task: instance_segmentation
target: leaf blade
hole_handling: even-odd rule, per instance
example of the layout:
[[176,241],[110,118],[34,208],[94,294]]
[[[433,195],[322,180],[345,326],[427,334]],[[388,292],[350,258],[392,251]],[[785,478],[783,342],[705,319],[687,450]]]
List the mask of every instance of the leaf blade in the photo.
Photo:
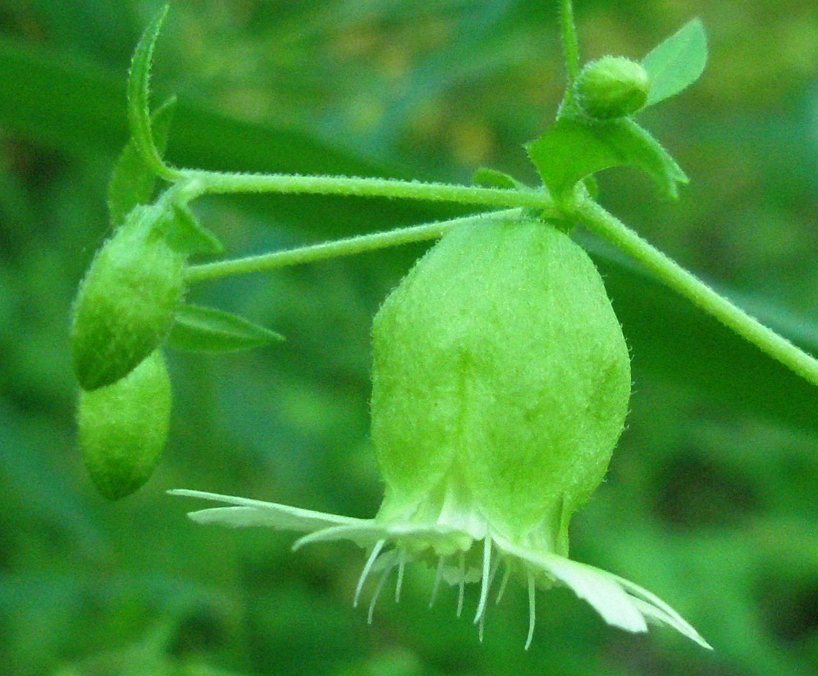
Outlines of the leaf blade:
[[170,246],[185,255],[207,254],[221,254],[224,250],[224,246],[215,234],[202,225],[190,208],[184,204],[174,204],[172,218],[167,236]]
[[708,54],[706,33],[701,19],[695,18],[661,43],[644,57],[642,64],[650,76],[651,84],[646,106],[653,105],[679,93],[692,84],[701,76],[706,64]]
[[169,346],[181,351],[216,353],[237,351],[259,347],[284,340],[283,336],[237,315],[213,308],[202,306],[187,304],[178,308],[174,325],[169,336]]
[[651,176],[661,193],[667,198],[674,199],[678,197],[678,183],[688,183],[687,177],[675,161],[649,133],[630,119],[614,120],[603,123],[589,123],[577,118],[565,118],[559,120],[538,139],[525,146],[529,156],[537,168],[546,186],[557,196],[566,194],[581,180],[602,170],[622,166],[632,166],[643,170]]
[[156,145],[152,130],[149,101],[150,95],[150,78],[154,49],[170,5],[164,5],[145,29],[133,54],[127,88],[128,116],[131,134],[135,147],[142,157],[145,164],[159,176],[171,178],[175,175],[165,164]]
[[[111,226],[117,227],[135,206],[149,203],[155,190],[157,179],[156,174],[145,161],[134,140],[130,139],[115,163],[108,189],[108,203]],[[156,110],[151,117],[151,125],[157,150],[161,156],[165,151],[176,104],[176,97],[171,97]]]

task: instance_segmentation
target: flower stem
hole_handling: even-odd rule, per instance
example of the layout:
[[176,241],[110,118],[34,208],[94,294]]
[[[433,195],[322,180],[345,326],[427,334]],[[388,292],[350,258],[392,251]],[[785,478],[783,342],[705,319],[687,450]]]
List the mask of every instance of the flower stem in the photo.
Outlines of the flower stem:
[[186,270],[186,282],[191,283],[212,280],[234,275],[273,270],[278,268],[362,253],[379,249],[438,238],[450,230],[460,225],[492,222],[500,219],[507,220],[520,215],[520,211],[516,209],[485,213],[443,221],[359,236],[308,246],[265,254],[192,266]]
[[561,5],[561,27],[564,55],[568,79],[567,91],[571,91],[572,86],[580,71],[580,64],[579,45],[573,13],[572,0],[562,0]]
[[642,238],[618,219],[589,198],[577,206],[575,212],[577,220],[608,240],[634,258],[668,286],[720,321],[726,326],[770,356],[814,385],[818,385],[818,361],[783,337],[762,324],[715,291]]
[[486,188],[471,186],[376,178],[273,174],[262,175],[191,170],[185,170],[186,192],[191,198],[206,194],[259,193],[318,194],[369,197],[378,197],[450,202],[504,208],[522,207],[543,210],[548,218],[557,215],[554,202],[545,191]]

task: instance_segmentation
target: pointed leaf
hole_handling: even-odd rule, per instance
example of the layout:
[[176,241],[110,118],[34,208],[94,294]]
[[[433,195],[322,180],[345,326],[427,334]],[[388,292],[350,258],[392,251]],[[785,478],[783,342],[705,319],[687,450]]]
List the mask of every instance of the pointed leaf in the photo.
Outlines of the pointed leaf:
[[187,304],[178,308],[174,324],[169,337],[169,345],[176,349],[195,352],[225,352],[249,349],[284,340],[281,335],[236,315],[213,308]]
[[[127,214],[138,204],[148,204],[152,199],[156,184],[156,174],[145,162],[132,138],[126,145],[115,164],[108,188],[108,204],[112,229],[123,222]],[[156,110],[151,117],[153,136],[159,154],[163,155],[166,147],[176,103],[175,97],[171,97]]]
[[169,224],[168,241],[171,247],[182,253],[190,255],[201,254],[218,254],[223,252],[224,248],[221,242],[216,235],[202,225],[187,205],[175,204],[173,208],[173,218]]
[[706,33],[701,20],[697,18],[690,21],[677,32],[658,45],[643,59],[642,64],[649,74],[651,83],[646,106],[652,105],[677,94],[695,82],[701,75],[705,67],[708,55]]
[[472,177],[472,183],[481,187],[507,189],[531,189],[510,175],[495,169],[486,167],[480,167],[474,173]]
[[153,137],[149,104],[150,88],[150,75],[154,48],[169,8],[166,4],[157,14],[145,30],[135,50],[131,65],[127,90],[129,124],[134,145],[147,166],[158,175],[168,177],[174,174],[164,163]]
[[676,162],[649,133],[632,120],[623,119],[606,122],[587,122],[580,119],[567,117],[559,120],[546,131],[540,138],[526,146],[530,158],[535,165],[547,187],[556,195],[562,195],[570,191],[578,181],[601,170],[619,166],[631,166],[642,169],[653,178],[662,195],[673,200],[678,197],[677,183],[687,183],[688,179]]

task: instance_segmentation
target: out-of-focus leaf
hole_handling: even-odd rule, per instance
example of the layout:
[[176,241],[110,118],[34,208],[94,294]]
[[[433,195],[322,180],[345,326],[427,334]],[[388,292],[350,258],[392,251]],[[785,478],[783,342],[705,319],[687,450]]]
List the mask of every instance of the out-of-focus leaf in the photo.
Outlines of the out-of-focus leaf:
[[225,352],[249,349],[284,340],[283,336],[239,316],[213,308],[187,304],[177,310],[175,323],[169,337],[169,344],[176,349],[195,352]]
[[89,508],[78,499],[65,463],[56,464],[51,455],[54,449],[41,447],[35,440],[44,438],[36,432],[34,420],[23,425],[17,412],[9,408],[4,403],[0,405],[0,483],[3,487],[4,509],[10,504],[8,500],[13,498],[26,507],[26,516],[31,516],[49,525],[56,532],[65,533],[76,547],[87,554],[93,552],[100,553],[109,546],[104,533],[95,520]]
[[[591,253],[602,274],[633,355],[634,379],[638,386],[641,372],[694,391],[714,404],[729,407],[763,419],[774,419],[799,428],[818,430],[815,412],[818,405],[818,389],[734,334],[720,323],[627,262],[623,264],[622,257],[590,241],[583,240],[583,244]],[[755,315],[763,323],[789,337],[800,347],[818,355],[818,326],[802,318],[786,317],[783,321],[774,308],[769,307],[765,313],[757,303]],[[729,290],[719,289],[729,297]],[[798,333],[792,330],[797,321]]]
[[704,70],[707,60],[707,41],[704,26],[699,18],[690,21],[677,32],[666,39],[644,57],[642,64],[649,74],[651,83],[646,106],[653,105],[679,93],[697,80]]

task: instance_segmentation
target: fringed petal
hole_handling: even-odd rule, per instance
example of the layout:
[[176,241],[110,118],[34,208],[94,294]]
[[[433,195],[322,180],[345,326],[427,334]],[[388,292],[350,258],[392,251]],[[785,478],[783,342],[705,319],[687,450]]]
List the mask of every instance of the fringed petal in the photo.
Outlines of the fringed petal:
[[535,553],[515,546],[509,552],[529,563],[569,588],[580,598],[588,602],[608,624],[636,633],[647,632],[647,627],[644,617],[630,596],[623,590],[621,586],[604,571],[547,552]]
[[549,552],[534,552],[497,538],[496,545],[506,553],[532,565],[538,570],[570,588],[581,598],[585,600],[610,624],[632,632],[647,632],[646,621],[671,627],[703,647],[713,649],[699,633],[674,610],[654,594],[630,581],[608,572],[588,565],[572,561]]

